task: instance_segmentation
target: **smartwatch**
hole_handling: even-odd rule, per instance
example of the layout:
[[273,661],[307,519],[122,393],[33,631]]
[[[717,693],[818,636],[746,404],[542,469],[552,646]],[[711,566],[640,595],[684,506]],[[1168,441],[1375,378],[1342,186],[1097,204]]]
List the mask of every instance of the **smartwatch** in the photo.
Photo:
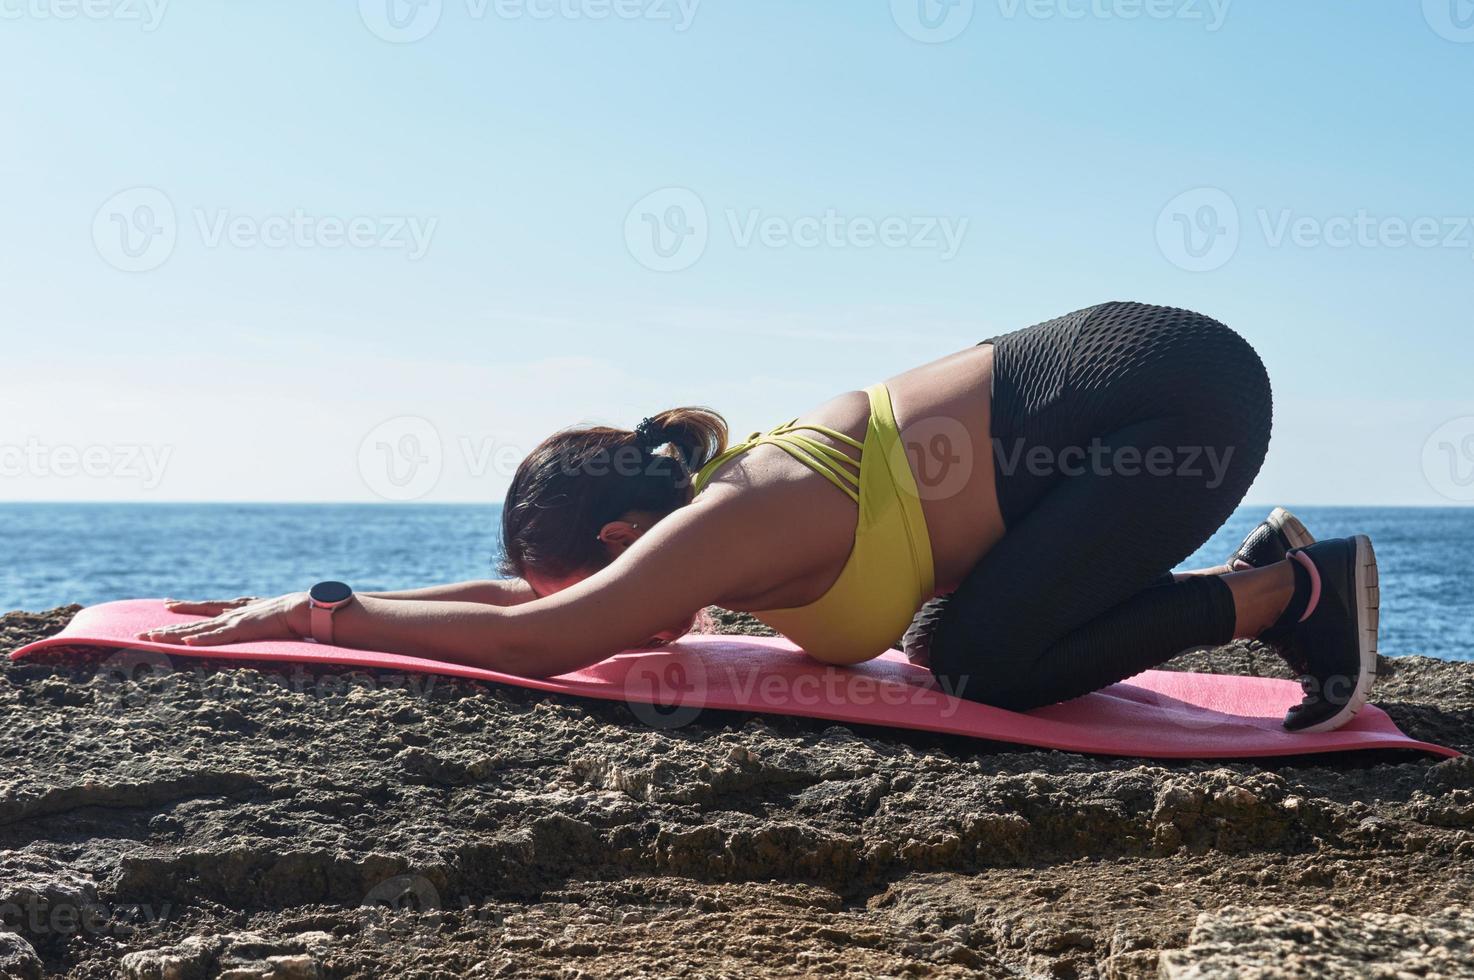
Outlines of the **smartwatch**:
[[333,644],[333,633],[332,618],[334,613],[352,600],[354,593],[351,587],[341,582],[333,581],[323,581],[313,586],[309,592],[311,637],[318,643]]

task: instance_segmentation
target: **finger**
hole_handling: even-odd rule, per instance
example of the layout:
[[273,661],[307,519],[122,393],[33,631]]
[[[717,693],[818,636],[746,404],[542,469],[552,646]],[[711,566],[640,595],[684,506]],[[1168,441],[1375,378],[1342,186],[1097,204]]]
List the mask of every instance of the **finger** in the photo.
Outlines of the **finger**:
[[155,632],[150,634],[139,634],[137,638],[151,642],[169,645],[182,645],[184,642],[184,637],[179,634],[171,634],[159,632]]
[[176,634],[185,634],[219,627],[224,624],[220,617],[208,619],[203,619],[188,623],[176,624],[156,628],[153,632]]
[[151,640],[166,641],[170,638],[180,637],[217,628],[223,624],[219,621],[212,619],[193,623],[162,627],[144,631],[136,634],[137,638]]
[[225,610],[226,604],[222,601],[211,600],[204,601],[166,600],[165,605],[168,610],[177,614],[214,616]]
[[182,641],[184,645],[197,646],[209,646],[220,645],[233,642],[232,637],[240,631],[231,625],[213,630],[184,637]]
[[230,600],[204,600],[200,601],[165,599],[165,605],[170,611],[181,614],[215,616],[224,611],[242,608],[260,600],[255,597],[240,597]]

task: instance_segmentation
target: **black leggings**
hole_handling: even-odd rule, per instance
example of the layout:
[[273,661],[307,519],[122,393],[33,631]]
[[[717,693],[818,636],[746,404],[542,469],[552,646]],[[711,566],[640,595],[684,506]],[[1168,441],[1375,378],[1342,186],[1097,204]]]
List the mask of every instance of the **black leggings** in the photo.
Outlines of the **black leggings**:
[[1154,666],[1189,648],[1225,643],[1233,637],[1236,607],[1227,585],[1214,575],[1173,583],[1169,572],[1202,545],[1229,517],[1257,475],[1267,453],[1272,418],[1272,396],[1265,369],[1250,345],[1223,324],[1188,311],[1120,302],[1104,304],[994,339],[992,428],[996,482],[1007,533],[948,598],[935,601],[930,651],[932,670],[953,694],[1020,711],[1086,694]]

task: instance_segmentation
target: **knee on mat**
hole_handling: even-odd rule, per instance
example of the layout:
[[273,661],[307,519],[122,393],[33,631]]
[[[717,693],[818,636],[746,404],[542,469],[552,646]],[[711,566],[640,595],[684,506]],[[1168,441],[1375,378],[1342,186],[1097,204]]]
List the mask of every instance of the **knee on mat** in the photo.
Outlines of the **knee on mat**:
[[1008,677],[1006,670],[980,671],[976,669],[950,670],[934,662],[931,666],[932,672],[944,692],[957,697],[994,707],[1014,711],[1025,711],[1059,700]]
[[1009,662],[989,658],[988,650],[1018,650],[1017,646],[984,641],[959,637],[955,630],[949,634],[939,627],[932,635],[929,654],[931,672],[944,692],[957,697],[1000,708],[1021,711],[1053,702],[1029,682],[1021,666],[1010,658]]

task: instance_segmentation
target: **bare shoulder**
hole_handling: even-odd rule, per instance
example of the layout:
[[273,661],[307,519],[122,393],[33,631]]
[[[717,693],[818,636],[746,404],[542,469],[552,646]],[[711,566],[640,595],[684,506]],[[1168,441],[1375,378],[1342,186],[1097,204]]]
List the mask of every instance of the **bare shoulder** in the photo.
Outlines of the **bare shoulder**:
[[659,543],[680,560],[721,565],[721,594],[711,601],[721,605],[766,589],[794,575],[802,574],[804,546],[792,536],[798,493],[792,481],[784,477],[782,461],[768,458],[774,447],[761,447],[730,462],[691,504],[667,517],[656,530],[666,530]]
[[642,644],[652,636],[688,619],[706,605],[727,605],[765,584],[792,577],[786,566],[794,553],[778,548],[782,526],[767,519],[765,495],[729,485],[709,489],[695,501],[659,521],[615,561],[582,581],[549,596],[508,609],[508,635],[561,671],[592,662],[618,651]]
[[709,529],[712,541],[721,541],[722,559],[733,565],[721,605],[737,609],[779,608],[803,604],[825,591],[844,564],[853,548],[857,514],[855,501],[780,447],[762,444],[723,467],[697,501],[684,511]]

